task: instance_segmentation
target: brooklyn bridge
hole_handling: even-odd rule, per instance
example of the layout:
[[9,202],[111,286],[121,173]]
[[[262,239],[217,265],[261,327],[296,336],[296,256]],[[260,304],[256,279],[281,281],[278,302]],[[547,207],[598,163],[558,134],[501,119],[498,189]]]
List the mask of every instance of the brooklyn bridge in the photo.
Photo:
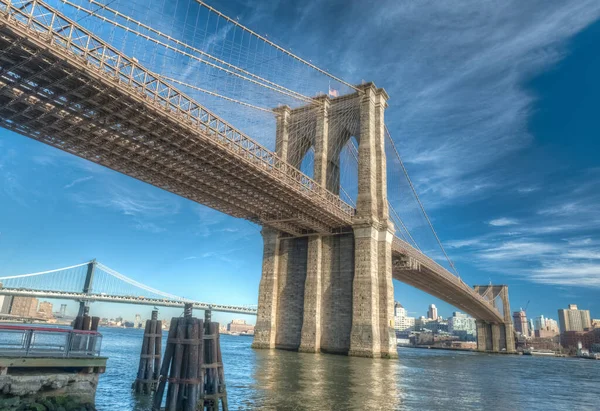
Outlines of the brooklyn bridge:
[[[368,357],[397,357],[393,318],[393,279],[409,284],[447,302],[477,319],[478,350],[514,352],[514,339],[506,285],[469,286],[461,278],[443,248],[413,186],[384,120],[389,95],[373,83],[352,84],[332,75],[199,1],[197,6],[217,17],[219,24],[233,26],[246,53],[253,53],[253,41],[270,49],[292,69],[288,77],[271,75],[225,59],[222,55],[183,41],[98,2],[0,0],[0,126],[233,216],[261,225],[264,249],[254,348],[278,348],[312,352],[329,352]],[[447,263],[447,267],[429,257],[403,219],[402,202],[387,195],[400,185],[399,198],[411,198]],[[4,293],[67,292],[38,285],[5,286]],[[307,80],[315,87],[308,96],[292,78],[297,72],[308,73]],[[220,89],[211,87],[218,75],[226,85]],[[91,294],[83,289],[72,298],[84,300]],[[183,77],[190,67],[200,74]],[[230,307],[229,311],[242,312],[243,308]],[[101,299],[104,292],[99,290],[94,298]]]

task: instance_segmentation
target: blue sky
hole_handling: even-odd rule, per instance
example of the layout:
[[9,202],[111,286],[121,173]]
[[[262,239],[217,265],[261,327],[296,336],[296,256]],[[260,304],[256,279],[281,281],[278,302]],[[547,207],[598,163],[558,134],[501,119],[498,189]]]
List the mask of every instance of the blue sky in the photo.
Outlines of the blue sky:
[[[596,1],[503,1],[412,2],[406,1],[352,2],[316,1],[212,2],[214,6],[350,82],[373,81],[391,95],[385,119],[442,241],[467,284],[508,283],[513,310],[529,302],[528,315],[556,318],[556,310],[572,302],[592,311],[592,317],[600,317],[600,144],[595,108],[600,86],[597,76],[600,66],[595,47],[600,39],[600,4]],[[8,131],[0,130],[0,275],[10,275],[70,265],[95,258],[122,273],[155,288],[194,299],[235,304],[256,304],[263,246],[258,226],[237,220]],[[428,304],[436,302],[442,315],[450,315],[454,308],[410,287],[395,282],[395,296],[414,315],[424,315]],[[140,313],[140,308],[113,305],[101,308],[109,315]],[[221,315],[222,322],[234,316]]]

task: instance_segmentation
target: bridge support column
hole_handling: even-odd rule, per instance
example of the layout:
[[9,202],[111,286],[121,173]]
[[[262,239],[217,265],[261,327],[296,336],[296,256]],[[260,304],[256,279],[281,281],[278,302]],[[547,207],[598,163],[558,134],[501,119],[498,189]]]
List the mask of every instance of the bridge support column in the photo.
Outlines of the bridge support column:
[[516,353],[516,348],[514,334],[514,325],[513,325],[507,286],[504,286],[500,294],[501,299],[503,307],[504,323],[505,345],[507,353]]
[[487,350],[487,333],[486,329],[487,325],[484,321],[480,320],[476,320],[477,342],[477,351],[484,352]]
[[309,237],[308,243],[307,260],[307,269],[304,293],[304,307],[300,346],[298,351],[305,352],[320,352],[321,332],[322,268],[322,260],[323,256],[322,249],[322,236]]
[[515,353],[514,327],[512,321],[509,298],[508,297],[508,287],[505,285],[485,285],[483,286],[475,286],[473,289],[489,300],[493,307],[497,308],[498,296],[502,304],[503,322],[497,323],[487,323],[481,320],[476,320],[477,328],[477,351]]
[[492,341],[492,351],[495,352],[500,352],[500,325],[494,323],[490,325],[491,329]]
[[378,232],[371,226],[366,227],[355,227],[354,231],[355,239],[355,270],[353,286],[353,316],[349,355],[367,357],[381,357],[381,345],[379,321],[379,297],[378,260]]
[[384,90],[375,88],[373,84],[361,85],[360,116],[360,128],[357,211],[354,224],[355,246],[355,274],[353,288],[353,313],[352,330],[349,355],[371,357],[397,357],[395,334],[393,327],[393,294],[391,244],[394,230],[388,216],[385,148],[384,111],[387,105],[387,95]]
[[264,245],[262,275],[259,287],[259,296],[256,329],[252,348],[274,348],[275,344],[277,314],[278,290],[278,269],[280,246],[279,233],[274,229],[263,228],[262,233]]
[[393,231],[387,230],[379,232],[378,251],[379,277],[378,275],[379,289],[379,321],[381,344],[381,356],[385,358],[396,358],[398,357],[394,324],[394,293],[392,275],[392,252],[391,248],[393,237]]

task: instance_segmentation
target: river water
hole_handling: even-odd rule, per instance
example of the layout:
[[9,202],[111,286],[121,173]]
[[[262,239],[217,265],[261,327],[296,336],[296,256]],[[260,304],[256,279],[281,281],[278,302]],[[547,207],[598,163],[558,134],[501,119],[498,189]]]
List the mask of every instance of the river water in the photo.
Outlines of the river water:
[[[496,355],[465,352],[401,348],[398,360],[375,360],[323,354],[319,355],[272,350],[254,350],[250,348],[252,337],[221,336],[221,342],[230,410],[505,410],[600,410],[600,361],[566,358]],[[146,411],[150,409],[148,397],[134,395],[130,388],[136,373],[144,330],[103,328],[102,354],[109,357],[106,373],[101,376],[96,399],[97,408],[102,411]]]

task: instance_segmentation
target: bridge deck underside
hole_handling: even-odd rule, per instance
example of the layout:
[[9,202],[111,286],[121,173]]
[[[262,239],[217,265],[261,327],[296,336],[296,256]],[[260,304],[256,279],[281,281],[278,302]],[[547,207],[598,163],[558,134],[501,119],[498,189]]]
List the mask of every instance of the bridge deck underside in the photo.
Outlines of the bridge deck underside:
[[393,270],[393,278],[397,280],[415,287],[452,305],[475,318],[495,323],[502,323],[503,319],[499,312],[486,301],[474,290],[455,276],[408,244],[395,237],[392,248]]
[[352,215],[329,203],[324,196],[304,189],[301,183],[296,184],[274,167],[268,167],[213,130],[201,131],[176,113],[148,99],[146,95],[120,79],[86,63],[85,59],[50,42],[48,36],[32,33],[18,22],[7,22],[0,17],[0,125],[14,131],[228,214],[272,227],[295,235],[313,232],[334,232],[351,224]]

